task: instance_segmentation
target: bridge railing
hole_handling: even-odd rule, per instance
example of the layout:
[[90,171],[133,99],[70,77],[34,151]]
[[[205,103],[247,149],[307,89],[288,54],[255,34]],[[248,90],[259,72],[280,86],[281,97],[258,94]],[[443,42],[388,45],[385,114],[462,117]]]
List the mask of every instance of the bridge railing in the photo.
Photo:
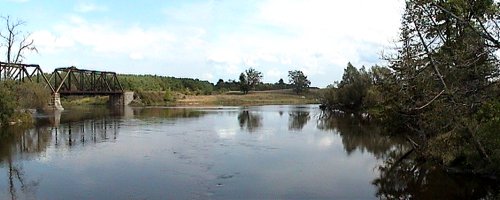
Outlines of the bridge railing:
[[46,84],[50,88],[52,92],[55,92],[54,87],[48,83],[49,81],[41,69],[40,65],[32,64],[19,64],[0,62],[0,80],[2,81],[6,80],[10,80],[22,82],[36,82],[40,83],[41,82]]
[[53,85],[56,93],[60,93],[62,95],[102,95],[119,94],[123,93],[123,89],[119,81],[115,72],[99,71],[91,70],[79,69],[75,67],[69,67],[65,68],[56,68],[49,78],[49,83]]
[[123,94],[123,88],[119,81],[115,72],[100,71],[80,69],[75,67],[57,68],[50,74],[49,78],[44,74],[39,65],[31,64],[16,64],[0,62],[0,81],[11,80],[22,82],[40,82],[45,83],[47,87],[49,87],[52,93],[58,93],[62,95],[104,95]]

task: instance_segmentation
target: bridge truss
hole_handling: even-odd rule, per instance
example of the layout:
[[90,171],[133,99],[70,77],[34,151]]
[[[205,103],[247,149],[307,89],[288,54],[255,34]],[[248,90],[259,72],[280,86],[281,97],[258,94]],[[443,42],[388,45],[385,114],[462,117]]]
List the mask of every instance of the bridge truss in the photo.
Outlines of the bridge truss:
[[58,93],[61,95],[114,95],[123,93],[123,88],[120,83],[115,72],[111,72],[90,70],[79,69],[75,67],[59,68],[55,69],[51,75],[44,74],[39,65],[31,64],[16,64],[0,62],[0,81],[11,80],[21,82],[32,82],[45,83],[50,89],[53,94]]
[[87,70],[79,69],[75,67],[70,67],[66,68],[56,68],[49,78],[49,85],[53,85],[56,93],[60,93],[62,95],[106,95],[121,94],[123,93],[123,89],[119,81],[115,72],[97,71],[91,70]]

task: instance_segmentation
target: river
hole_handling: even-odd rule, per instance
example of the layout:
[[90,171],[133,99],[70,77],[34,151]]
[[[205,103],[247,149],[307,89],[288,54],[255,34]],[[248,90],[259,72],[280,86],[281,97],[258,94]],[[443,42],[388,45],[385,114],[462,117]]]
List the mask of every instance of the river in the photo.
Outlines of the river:
[[385,135],[379,126],[351,117],[322,118],[317,105],[287,106],[224,107],[204,108],[135,108],[111,109],[104,107],[71,107],[60,113],[38,115],[35,128],[25,129],[13,127],[0,129],[0,199],[323,199],[475,199],[496,197],[499,186],[477,178],[449,175],[438,168],[410,159],[398,160],[409,148],[405,141]]

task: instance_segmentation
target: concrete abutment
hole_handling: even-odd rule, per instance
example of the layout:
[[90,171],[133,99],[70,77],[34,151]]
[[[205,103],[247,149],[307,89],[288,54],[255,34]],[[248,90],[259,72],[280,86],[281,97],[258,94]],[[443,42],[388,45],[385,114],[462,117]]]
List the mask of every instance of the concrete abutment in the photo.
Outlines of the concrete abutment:
[[53,93],[49,102],[49,108],[53,110],[59,110],[61,111],[65,109],[62,106],[60,98],[60,94],[58,93]]
[[120,106],[129,105],[134,99],[134,92],[125,92],[121,94],[110,95],[109,98],[109,105],[114,106]]

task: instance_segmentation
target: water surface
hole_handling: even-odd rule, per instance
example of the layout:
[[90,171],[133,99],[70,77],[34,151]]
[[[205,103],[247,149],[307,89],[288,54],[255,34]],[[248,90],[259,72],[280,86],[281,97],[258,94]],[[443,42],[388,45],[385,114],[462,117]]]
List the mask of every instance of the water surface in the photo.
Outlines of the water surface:
[[397,163],[397,167],[392,166],[400,155],[409,150],[404,141],[385,136],[380,127],[349,117],[322,119],[317,105],[296,106],[222,107],[212,108],[140,108],[110,109],[98,107],[94,108],[68,108],[64,112],[51,115],[40,115],[35,128],[24,130],[13,128],[1,130],[0,137],[0,199],[346,199],[409,198],[413,197],[432,198],[467,197],[476,198],[495,195],[495,189],[473,180],[449,176],[431,167],[421,166],[411,160]]

